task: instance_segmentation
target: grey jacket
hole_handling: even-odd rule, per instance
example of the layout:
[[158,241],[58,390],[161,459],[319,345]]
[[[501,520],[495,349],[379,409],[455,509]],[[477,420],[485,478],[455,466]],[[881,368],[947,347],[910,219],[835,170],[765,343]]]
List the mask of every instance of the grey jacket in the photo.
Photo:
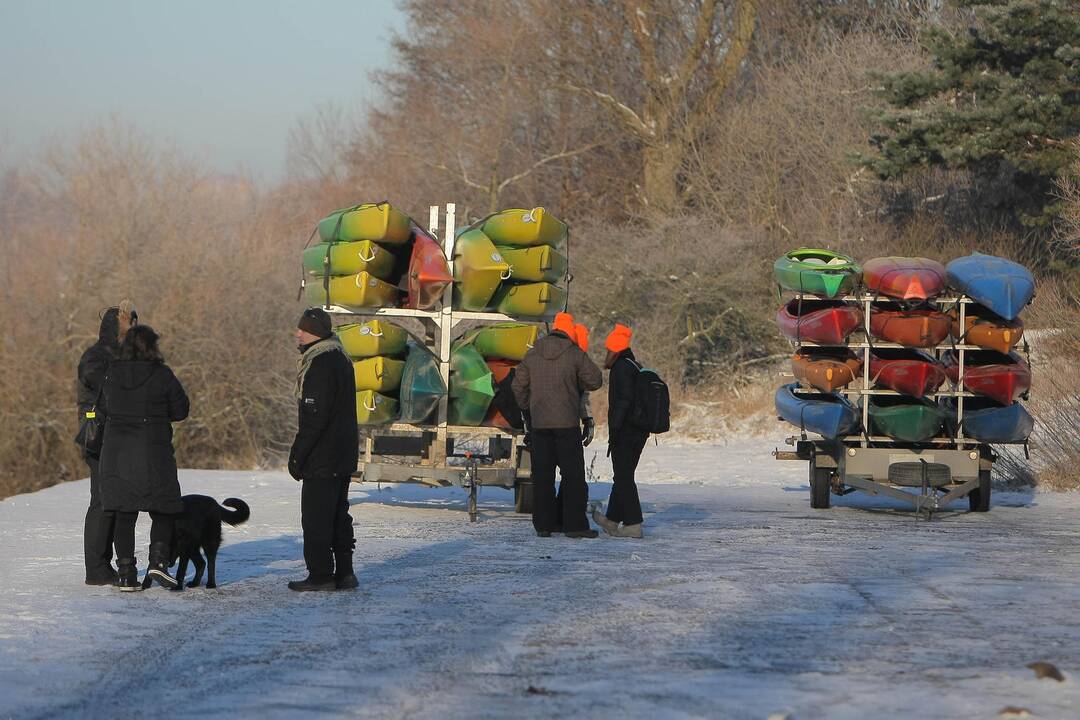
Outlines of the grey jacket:
[[598,390],[602,384],[602,372],[570,338],[561,332],[554,332],[538,340],[517,368],[512,388],[520,407],[530,412],[532,429],[564,429],[580,427],[582,393]]

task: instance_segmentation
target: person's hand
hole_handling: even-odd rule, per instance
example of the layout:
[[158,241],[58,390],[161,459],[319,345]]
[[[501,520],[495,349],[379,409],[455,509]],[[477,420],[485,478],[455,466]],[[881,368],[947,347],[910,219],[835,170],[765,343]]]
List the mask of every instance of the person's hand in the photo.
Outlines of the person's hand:
[[582,433],[582,443],[583,447],[588,447],[594,438],[595,428],[595,423],[593,418],[586,418],[584,421],[584,425]]
[[528,430],[524,434],[522,441],[525,447],[531,447],[531,434]]

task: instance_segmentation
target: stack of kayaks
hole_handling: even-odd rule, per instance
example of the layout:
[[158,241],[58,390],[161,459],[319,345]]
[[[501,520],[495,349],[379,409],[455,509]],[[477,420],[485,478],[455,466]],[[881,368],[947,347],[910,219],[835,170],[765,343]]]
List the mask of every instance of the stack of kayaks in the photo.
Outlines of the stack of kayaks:
[[305,296],[309,304],[328,306],[334,305],[356,310],[403,305],[415,309],[432,309],[453,279],[440,245],[401,211],[386,202],[358,205],[333,212],[317,224],[320,242],[303,250],[302,263],[306,273]]
[[[781,289],[796,293],[777,312],[777,323],[783,335],[797,345],[790,367],[797,383],[782,387],[776,394],[777,413],[790,423],[832,439],[857,430],[862,412],[840,397],[846,393],[859,394],[868,420],[865,433],[907,443],[922,443],[947,433],[952,437],[962,430],[965,437],[988,443],[1025,442],[1034,422],[1018,400],[1025,398],[1031,381],[1030,366],[1014,351],[1024,334],[1018,314],[1034,295],[1034,280],[1028,270],[1011,261],[977,253],[943,265],[929,258],[884,257],[858,264],[851,258],[832,251],[800,248],[776,260],[773,276]],[[849,335],[861,330],[857,352],[849,350]],[[864,317],[863,307],[869,305],[869,317]]]
[[378,425],[390,423],[397,419],[399,407],[398,397],[406,365],[404,357],[409,336],[403,329],[391,323],[378,319],[362,323],[341,324],[335,328],[335,333],[352,361],[356,386],[357,418],[360,425]]
[[549,319],[566,306],[565,280],[567,272],[566,242],[567,226],[543,208],[502,210],[463,230],[456,238],[454,252],[455,308],[475,312],[491,311],[528,319]]
[[508,418],[499,408],[515,407],[517,403],[500,396],[511,392],[507,378],[537,340],[541,326],[525,323],[497,323],[477,328],[464,335],[458,343],[471,346],[482,357],[491,373],[494,391],[488,411],[482,422],[485,426],[520,429],[520,418]]

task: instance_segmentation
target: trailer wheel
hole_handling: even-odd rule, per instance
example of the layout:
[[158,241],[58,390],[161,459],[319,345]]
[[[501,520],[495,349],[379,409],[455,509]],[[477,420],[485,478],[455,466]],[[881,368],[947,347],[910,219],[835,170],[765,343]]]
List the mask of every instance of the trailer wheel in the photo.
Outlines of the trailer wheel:
[[815,459],[811,458],[809,465],[809,479],[811,491],[810,505],[814,509],[828,509],[831,505],[831,486],[832,472],[830,468],[817,468]]
[[532,514],[533,510],[533,483],[518,481],[514,487],[515,512],[525,514]]
[[979,470],[979,485],[977,489],[973,490],[968,494],[969,506],[969,510],[973,512],[987,512],[990,508],[991,486],[991,470]]

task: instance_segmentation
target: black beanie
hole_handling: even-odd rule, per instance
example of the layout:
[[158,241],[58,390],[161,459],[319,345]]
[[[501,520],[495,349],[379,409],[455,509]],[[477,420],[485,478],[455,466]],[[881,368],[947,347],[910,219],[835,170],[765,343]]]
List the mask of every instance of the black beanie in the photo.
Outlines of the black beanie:
[[321,308],[315,307],[306,309],[298,322],[297,328],[323,339],[328,338],[333,334],[331,317],[326,311]]

